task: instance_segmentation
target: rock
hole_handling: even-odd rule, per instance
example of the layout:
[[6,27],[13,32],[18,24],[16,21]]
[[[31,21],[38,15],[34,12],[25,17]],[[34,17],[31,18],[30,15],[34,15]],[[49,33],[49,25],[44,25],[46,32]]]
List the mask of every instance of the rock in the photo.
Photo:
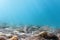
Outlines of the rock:
[[25,35],[25,33],[20,33],[17,35]]
[[46,32],[45,33],[44,31],[39,34],[39,35],[44,38],[50,40],[50,39],[54,40],[58,40],[58,38],[55,34]]
[[20,32],[16,30],[13,31],[14,34],[18,34]]
[[7,40],[7,38],[3,36],[0,36],[0,40]]
[[27,37],[26,40],[44,40],[44,38],[43,38],[38,35],[37,36]]
[[23,29],[22,30],[20,29],[16,29],[16,31],[20,32],[25,33]]
[[11,34],[6,34],[4,35],[8,38],[12,38],[13,35]]
[[42,37],[47,36],[47,32],[43,31],[38,34]]
[[5,34],[1,32],[0,31],[0,36],[5,36]]
[[49,31],[50,29],[50,28],[47,24],[46,26],[42,26],[40,29],[40,30]]
[[60,40],[60,33],[57,33],[57,35],[59,39]]
[[37,30],[38,30],[40,29],[36,26],[31,26],[33,27],[28,27],[27,29],[27,33],[31,33]]
[[18,38],[15,34],[12,38],[9,39],[11,40],[18,40]]

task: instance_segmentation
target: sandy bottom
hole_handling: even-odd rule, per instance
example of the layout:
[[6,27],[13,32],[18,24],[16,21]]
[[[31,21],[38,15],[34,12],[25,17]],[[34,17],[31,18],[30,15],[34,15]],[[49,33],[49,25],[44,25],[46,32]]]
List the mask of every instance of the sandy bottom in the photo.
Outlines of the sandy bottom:
[[[0,28],[0,39],[3,35],[3,39],[4,37],[6,40],[49,40],[44,38],[43,38],[38,35],[40,33],[44,31],[46,31],[46,32],[56,35],[59,39],[60,37],[60,29],[56,29],[45,26],[41,27],[21,27],[23,28],[19,27],[13,28],[12,27],[4,28]],[[15,39],[15,38],[16,38],[17,39]]]

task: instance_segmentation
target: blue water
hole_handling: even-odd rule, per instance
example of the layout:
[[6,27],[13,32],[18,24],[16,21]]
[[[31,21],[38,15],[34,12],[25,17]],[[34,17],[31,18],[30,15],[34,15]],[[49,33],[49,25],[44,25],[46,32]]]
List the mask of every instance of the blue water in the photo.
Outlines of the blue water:
[[4,22],[18,24],[27,24],[40,25],[49,25],[60,26],[60,0],[0,0],[0,22]]

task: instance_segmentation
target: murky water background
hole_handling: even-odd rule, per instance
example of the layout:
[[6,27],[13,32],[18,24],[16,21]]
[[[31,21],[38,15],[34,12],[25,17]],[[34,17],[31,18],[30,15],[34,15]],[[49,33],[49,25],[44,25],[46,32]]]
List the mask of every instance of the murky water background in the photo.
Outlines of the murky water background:
[[40,25],[47,25],[60,26],[60,0],[0,0],[0,24],[2,22],[6,22],[12,24],[25,24],[28,25],[26,24]]

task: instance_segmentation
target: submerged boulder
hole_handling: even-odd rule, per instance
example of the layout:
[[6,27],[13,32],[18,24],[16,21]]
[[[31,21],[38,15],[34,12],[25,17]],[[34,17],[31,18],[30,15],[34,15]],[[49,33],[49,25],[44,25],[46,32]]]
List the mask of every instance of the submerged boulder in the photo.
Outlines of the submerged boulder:
[[59,40],[57,36],[55,34],[51,33],[49,33],[44,31],[39,34],[39,35],[44,38],[49,40],[50,39],[55,40]]

